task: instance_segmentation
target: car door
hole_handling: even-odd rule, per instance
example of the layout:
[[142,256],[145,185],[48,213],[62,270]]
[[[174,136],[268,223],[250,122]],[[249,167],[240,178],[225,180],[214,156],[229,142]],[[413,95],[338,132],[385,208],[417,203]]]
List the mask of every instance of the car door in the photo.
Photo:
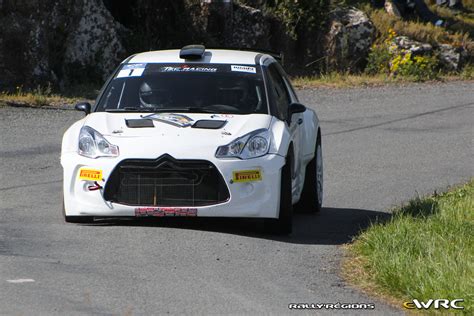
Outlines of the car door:
[[273,63],[268,66],[268,72],[271,82],[271,87],[270,91],[272,94],[272,98],[275,103],[275,109],[277,117],[286,122],[291,137],[291,141],[293,145],[293,149],[292,184],[294,196],[296,192],[301,192],[301,182],[298,178],[300,177],[302,165],[301,162],[301,139],[302,135],[301,126],[303,119],[302,113],[293,114],[291,118],[289,116],[289,107],[292,102],[297,102],[296,96],[292,96],[293,93],[288,85],[286,81],[284,72],[282,71],[277,63]]
[[[303,189],[304,181],[304,146],[305,130],[304,125],[305,113],[296,113],[292,115],[290,127],[295,129],[295,145],[296,143],[295,152],[295,174],[294,176],[296,180],[295,186],[298,190],[295,192],[299,192]],[[290,103],[300,103],[296,94],[285,72],[281,66],[277,63],[277,67],[282,77],[290,99]]]

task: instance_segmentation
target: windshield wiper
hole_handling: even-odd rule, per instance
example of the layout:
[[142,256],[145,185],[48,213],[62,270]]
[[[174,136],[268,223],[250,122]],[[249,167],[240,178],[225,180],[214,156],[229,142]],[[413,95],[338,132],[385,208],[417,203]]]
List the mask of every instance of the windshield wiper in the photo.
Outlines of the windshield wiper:
[[184,112],[189,113],[203,113],[222,114],[226,114],[235,113],[235,112],[215,110],[216,109],[209,109],[198,107],[176,108],[152,108],[130,107],[125,107],[123,108],[105,109],[106,112],[135,112],[168,113]]
[[150,112],[161,113],[181,112],[200,113],[214,113],[215,111],[198,107],[189,107],[185,108],[156,108],[150,109]]
[[[150,110],[149,109],[133,107],[125,107],[123,108],[117,108],[109,109],[105,109],[106,112],[150,112]],[[151,112],[153,112],[152,110]]]
[[121,108],[105,109],[106,112],[145,112],[158,113],[167,112],[165,113],[172,112],[188,112],[199,111],[203,112],[198,108],[152,108],[134,107],[125,107]]

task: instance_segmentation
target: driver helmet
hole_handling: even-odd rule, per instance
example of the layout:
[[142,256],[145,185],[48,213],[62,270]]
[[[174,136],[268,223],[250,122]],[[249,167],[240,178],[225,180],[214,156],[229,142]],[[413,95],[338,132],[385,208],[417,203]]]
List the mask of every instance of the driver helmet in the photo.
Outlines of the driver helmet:
[[140,85],[139,92],[140,106],[147,108],[156,107],[164,107],[165,98],[166,94],[166,90],[162,87],[158,87],[158,84],[145,81]]

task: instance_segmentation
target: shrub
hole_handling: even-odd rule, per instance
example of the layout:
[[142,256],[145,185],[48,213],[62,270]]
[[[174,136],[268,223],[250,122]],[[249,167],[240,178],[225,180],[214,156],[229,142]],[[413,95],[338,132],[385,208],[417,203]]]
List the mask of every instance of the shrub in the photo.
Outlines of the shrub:
[[368,57],[368,61],[365,72],[369,74],[378,74],[382,73],[394,76],[408,77],[416,81],[423,81],[437,78],[438,74],[436,70],[438,66],[438,60],[436,56],[413,56],[410,51],[400,50],[393,44],[393,40],[397,35],[393,29],[389,29],[387,37],[382,43],[373,45]]
[[296,40],[297,38],[298,30],[304,29],[306,31],[310,32],[320,27],[325,23],[329,9],[329,0],[272,0],[265,3],[266,10],[273,14],[282,21],[288,34],[289,34],[292,39]]
[[390,67],[389,65],[392,58],[392,53],[390,49],[391,41],[397,35],[393,30],[389,30],[387,38],[380,44],[374,44],[372,47],[370,52],[368,56],[368,60],[365,72],[369,74],[374,74],[383,73],[390,74]]
[[469,64],[465,65],[461,73],[461,77],[466,80],[470,80],[474,79],[474,64]]
[[415,56],[413,57],[411,52],[405,52],[407,53],[398,54],[391,62],[390,71],[393,75],[397,75],[405,77],[412,77],[416,81],[421,81],[433,79],[436,79],[438,74],[436,68],[438,65],[438,59],[434,56]]

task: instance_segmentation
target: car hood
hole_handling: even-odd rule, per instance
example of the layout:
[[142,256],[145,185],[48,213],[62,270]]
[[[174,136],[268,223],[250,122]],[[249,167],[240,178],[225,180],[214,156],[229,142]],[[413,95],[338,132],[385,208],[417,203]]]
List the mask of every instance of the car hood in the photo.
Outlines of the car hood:
[[197,150],[214,153],[218,146],[227,144],[233,140],[252,131],[263,128],[269,128],[272,116],[264,114],[231,115],[215,114],[173,113],[171,114],[189,117],[189,125],[201,120],[220,121],[225,125],[218,129],[198,128],[189,126],[183,127],[161,119],[169,114],[159,114],[158,120],[152,119],[153,127],[130,127],[130,120],[138,120],[150,115],[146,113],[117,113],[97,112],[87,116],[83,124],[91,127],[99,132],[112,143],[119,146],[121,155],[126,153],[130,156],[146,156],[151,155],[152,157],[163,153],[175,154],[175,156],[182,156],[183,149],[187,152]]

